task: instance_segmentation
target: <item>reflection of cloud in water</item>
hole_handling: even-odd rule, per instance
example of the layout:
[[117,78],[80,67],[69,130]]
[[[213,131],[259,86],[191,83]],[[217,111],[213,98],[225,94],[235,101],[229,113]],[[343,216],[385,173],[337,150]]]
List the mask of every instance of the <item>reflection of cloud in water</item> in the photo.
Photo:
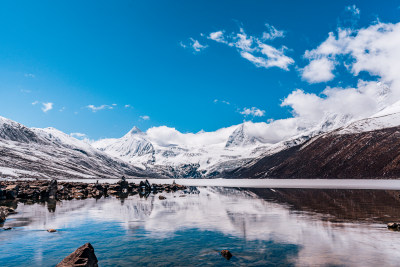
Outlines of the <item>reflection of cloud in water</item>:
[[[176,231],[195,228],[205,231],[216,231],[248,240],[271,240],[275,242],[300,245],[299,254],[292,260],[298,266],[333,264],[359,266],[361,261],[363,266],[370,265],[379,265],[390,266],[400,261],[400,255],[396,250],[400,244],[399,233],[392,232],[385,229],[383,225],[340,223],[334,223],[321,220],[318,215],[302,212],[294,212],[284,205],[263,200],[250,192],[233,189],[211,188],[200,188],[200,195],[188,195],[184,197],[179,197],[180,193],[172,194],[166,194],[167,200],[159,200],[157,196],[151,196],[147,199],[141,199],[137,196],[125,199],[123,205],[120,200],[114,198],[97,200],[89,199],[82,201],[65,201],[58,205],[55,213],[49,213],[47,209],[37,204],[29,206],[20,204],[18,208],[19,214],[13,216],[16,220],[9,224],[24,225],[26,229],[35,229],[83,227],[87,220],[118,222],[128,231],[141,227],[145,229],[149,238],[164,238],[173,236]],[[18,220],[29,217],[28,221]]]

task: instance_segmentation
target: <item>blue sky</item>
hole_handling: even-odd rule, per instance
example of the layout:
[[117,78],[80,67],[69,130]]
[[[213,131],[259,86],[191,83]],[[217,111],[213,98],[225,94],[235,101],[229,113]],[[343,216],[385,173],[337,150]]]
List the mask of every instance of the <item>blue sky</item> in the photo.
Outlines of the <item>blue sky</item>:
[[[336,32],[338,28],[364,28],[379,21],[387,23],[398,23],[400,14],[399,1],[359,1],[76,1],[1,1],[0,9],[0,115],[32,127],[54,127],[67,133],[78,132],[87,134],[88,138],[119,137],[135,125],[144,130],[153,126],[167,125],[183,132],[212,131],[248,120],[256,122],[292,117],[290,107],[280,107],[281,102],[293,91],[300,88],[309,93],[319,94],[328,86],[356,86],[358,79],[370,74],[351,75],[342,65],[335,68],[333,78],[314,82],[302,76],[302,69],[309,64],[309,59],[304,57],[305,51],[314,49],[327,39],[329,32]],[[278,66],[267,66],[245,57],[246,49],[238,47],[238,34],[245,34],[247,37],[280,51],[278,60],[288,59]],[[261,47],[256,45],[248,50],[250,55],[262,56]],[[210,33],[223,32],[224,40],[211,40]]]

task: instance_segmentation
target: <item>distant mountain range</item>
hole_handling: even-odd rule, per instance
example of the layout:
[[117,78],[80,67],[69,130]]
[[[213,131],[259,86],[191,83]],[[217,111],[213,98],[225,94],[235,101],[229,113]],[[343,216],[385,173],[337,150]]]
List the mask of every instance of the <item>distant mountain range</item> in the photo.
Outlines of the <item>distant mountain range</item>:
[[144,132],[135,127],[121,138],[104,139],[91,143],[77,139],[53,128],[29,128],[11,120],[0,117],[0,177],[65,178],[112,178],[124,175],[129,177],[192,178],[211,178],[218,177],[241,178],[379,178],[389,178],[400,177],[400,103],[396,103],[370,117],[359,120],[345,115],[327,115],[323,122],[309,127],[298,127],[293,130],[291,135],[280,138],[272,138],[270,124],[246,122],[239,125],[223,128],[215,132],[201,132],[194,134],[183,134],[172,128],[164,127],[157,127]]

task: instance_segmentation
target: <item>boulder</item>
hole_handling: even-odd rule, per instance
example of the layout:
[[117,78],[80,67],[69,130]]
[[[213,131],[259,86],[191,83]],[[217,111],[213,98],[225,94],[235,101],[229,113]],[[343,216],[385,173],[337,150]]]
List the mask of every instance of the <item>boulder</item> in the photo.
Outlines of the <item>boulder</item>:
[[221,253],[222,256],[228,260],[230,260],[232,257],[232,255],[230,251],[228,250],[222,250]]
[[120,190],[118,191],[125,191],[125,190],[127,191],[129,187],[129,185],[124,176],[122,176],[121,180],[116,183],[120,186]]
[[58,231],[55,229],[48,229],[47,232],[51,233],[56,232]]
[[161,195],[159,197],[160,200],[165,200],[167,198],[165,196]]
[[0,223],[4,222],[5,221],[7,216],[7,212],[1,209],[0,210]]
[[4,191],[5,191],[6,199],[12,199],[12,200],[16,198],[17,198],[18,193],[19,189],[19,186],[17,185],[10,185],[6,187]]
[[93,246],[89,243],[86,243],[61,261],[60,263],[55,266],[58,267],[98,267],[98,261],[96,255],[95,255]]
[[391,222],[393,223],[388,223],[387,225],[388,229],[395,230],[400,230],[400,225],[399,223]]
[[0,188],[0,200],[5,200],[6,199],[6,195],[4,191]]

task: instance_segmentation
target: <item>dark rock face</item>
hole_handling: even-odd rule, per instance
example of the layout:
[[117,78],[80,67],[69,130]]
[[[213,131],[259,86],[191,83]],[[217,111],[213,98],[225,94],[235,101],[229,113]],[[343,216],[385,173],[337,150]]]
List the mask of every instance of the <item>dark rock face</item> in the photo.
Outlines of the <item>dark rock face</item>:
[[68,256],[58,264],[55,266],[58,267],[98,267],[98,261],[96,255],[95,255],[93,246],[89,243],[87,243],[80,247]]
[[232,255],[230,251],[228,250],[222,250],[221,253],[222,256],[228,260],[230,260],[232,257]]
[[394,127],[374,131],[350,134],[340,134],[336,131],[331,133],[314,138],[304,144],[290,148],[254,161],[249,165],[235,170],[225,175],[232,177],[261,178],[269,177],[274,178],[341,178],[395,178],[400,177],[400,127]]

